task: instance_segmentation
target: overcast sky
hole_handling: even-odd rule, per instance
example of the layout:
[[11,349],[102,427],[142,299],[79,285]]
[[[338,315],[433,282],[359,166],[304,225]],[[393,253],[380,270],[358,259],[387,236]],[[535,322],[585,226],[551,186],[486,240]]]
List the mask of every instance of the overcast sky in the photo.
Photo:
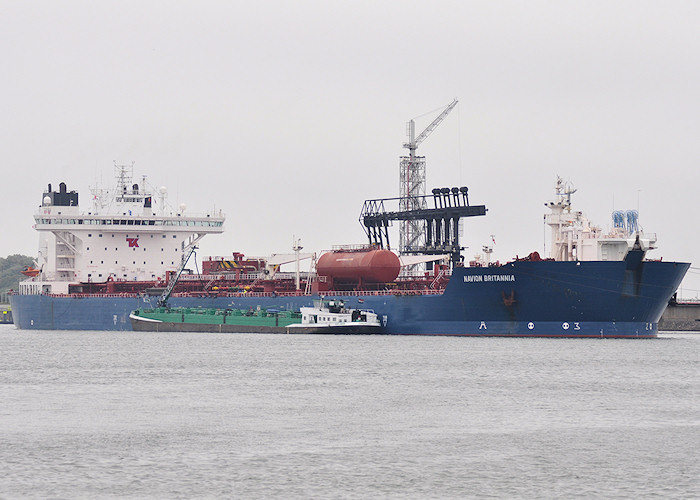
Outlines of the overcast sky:
[[[1,91],[3,107],[0,138],[3,156],[3,234],[0,257],[15,253],[36,255],[38,238],[31,224],[46,184],[64,181],[87,201],[88,187],[100,180],[111,184],[114,161],[130,163],[155,186],[167,185],[172,203],[185,202],[192,213],[221,208],[227,215],[225,234],[204,238],[198,255],[227,255],[236,250],[255,256],[290,251],[295,234],[307,251],[321,251],[334,245],[366,242],[358,218],[364,199],[397,196],[399,164],[408,119],[416,118],[420,132],[454,97],[461,103],[417,150],[427,158],[427,188],[468,185],[472,204],[486,204],[488,216],[464,222],[467,260],[495,235],[494,257],[503,261],[544,248],[543,203],[552,198],[557,174],[575,184],[574,204],[603,228],[610,228],[612,209],[639,209],[641,226],[659,237],[659,248],[648,257],[689,261],[700,267],[698,207],[700,200],[700,1],[517,1],[345,2],[323,1],[5,1],[0,3]],[[685,280],[683,296],[700,295],[700,273]]]

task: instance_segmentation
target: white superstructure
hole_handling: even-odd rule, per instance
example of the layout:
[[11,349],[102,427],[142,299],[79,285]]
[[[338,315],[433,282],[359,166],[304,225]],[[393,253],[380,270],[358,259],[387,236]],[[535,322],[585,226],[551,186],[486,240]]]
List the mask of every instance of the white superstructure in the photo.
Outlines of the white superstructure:
[[351,327],[366,326],[377,327],[381,326],[377,315],[373,310],[355,309],[349,309],[345,307],[345,302],[337,299],[319,299],[314,301],[314,307],[301,307],[302,323],[289,325],[289,328],[302,328],[311,326],[316,327]]
[[86,212],[80,210],[77,191],[68,191],[65,183],[60,183],[58,191],[53,191],[50,185],[35,216],[35,228],[39,233],[39,247],[37,263],[41,274],[20,283],[20,293],[27,294],[51,293],[68,293],[75,290],[80,283],[116,281],[154,281],[165,278],[166,272],[176,270],[187,250],[207,234],[223,233],[224,213],[185,214],[184,204],[175,211],[166,204],[167,190],[160,187],[156,201],[143,179],[141,185],[132,182],[133,165],[115,165],[116,187],[112,189],[91,189],[92,209]]
[[569,184],[558,178],[555,188],[556,199],[545,204],[552,212],[545,216],[545,223],[551,227],[551,246],[550,257],[558,261],[619,261],[624,259],[630,249],[638,244],[640,249],[646,251],[656,248],[656,234],[644,234],[638,225],[638,214],[636,210],[613,212],[613,229],[609,232],[604,234],[600,227],[593,226],[582,211],[571,211],[571,196],[576,190]]

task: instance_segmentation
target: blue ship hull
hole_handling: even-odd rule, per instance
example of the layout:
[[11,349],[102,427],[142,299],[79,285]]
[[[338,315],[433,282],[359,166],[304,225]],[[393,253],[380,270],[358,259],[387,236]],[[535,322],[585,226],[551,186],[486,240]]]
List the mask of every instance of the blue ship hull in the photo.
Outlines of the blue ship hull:
[[[645,261],[632,265],[624,261],[568,262],[540,261],[517,261],[500,267],[455,268],[444,293],[433,295],[388,294],[382,295],[348,292],[342,296],[349,307],[372,309],[382,318],[384,334],[547,337],[656,337],[657,324],[669,300],[679,285],[689,267],[688,263]],[[157,297],[139,297],[12,295],[11,302],[15,324],[20,329],[65,330],[131,330],[129,315],[132,310],[155,305]],[[315,296],[271,296],[263,297],[242,295],[233,297],[171,297],[170,306],[234,308],[279,308],[296,310],[304,306],[311,306]]]

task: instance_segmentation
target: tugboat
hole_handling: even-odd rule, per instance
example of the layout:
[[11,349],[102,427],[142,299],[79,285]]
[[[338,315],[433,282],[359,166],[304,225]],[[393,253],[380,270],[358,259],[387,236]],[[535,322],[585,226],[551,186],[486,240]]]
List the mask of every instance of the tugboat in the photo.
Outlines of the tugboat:
[[323,298],[314,301],[314,307],[301,307],[301,323],[292,324],[286,327],[287,333],[324,334],[374,334],[381,333],[382,327],[377,314],[371,310],[346,308],[344,301],[338,299],[328,300]]

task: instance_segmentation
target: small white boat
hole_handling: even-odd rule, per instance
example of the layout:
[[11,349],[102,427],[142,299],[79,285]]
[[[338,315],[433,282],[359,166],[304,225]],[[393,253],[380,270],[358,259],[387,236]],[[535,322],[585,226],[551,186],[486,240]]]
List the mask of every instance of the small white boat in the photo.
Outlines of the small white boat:
[[324,334],[372,334],[381,333],[381,324],[377,315],[374,311],[370,310],[346,308],[344,301],[336,299],[322,299],[314,301],[314,307],[300,307],[302,318],[301,323],[286,326],[287,333]]

